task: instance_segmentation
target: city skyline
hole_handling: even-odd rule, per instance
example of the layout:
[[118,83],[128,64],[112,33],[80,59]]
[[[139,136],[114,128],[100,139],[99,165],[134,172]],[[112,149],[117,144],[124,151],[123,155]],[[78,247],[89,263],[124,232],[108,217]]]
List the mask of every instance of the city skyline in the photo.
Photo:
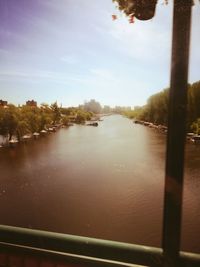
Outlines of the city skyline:
[[[170,72],[172,13],[172,4],[162,5],[162,1],[158,1],[155,17],[150,21],[144,22],[136,20],[134,24],[129,24],[128,20],[117,10],[111,0],[94,1],[90,0],[86,1],[82,0],[61,0],[58,5],[56,0],[17,1],[11,0],[1,0],[0,5],[0,97],[11,103],[22,104],[28,100],[33,99],[40,103],[46,102],[50,104],[56,101],[64,106],[76,106],[92,99],[99,101],[102,105],[119,106],[129,106],[144,105],[149,96],[169,86]],[[191,51],[189,77],[189,82],[192,83],[200,79],[200,55],[198,46],[200,39],[200,25],[199,20],[200,4],[196,1],[193,11],[191,42]],[[117,15],[117,20],[112,20],[113,13]]]

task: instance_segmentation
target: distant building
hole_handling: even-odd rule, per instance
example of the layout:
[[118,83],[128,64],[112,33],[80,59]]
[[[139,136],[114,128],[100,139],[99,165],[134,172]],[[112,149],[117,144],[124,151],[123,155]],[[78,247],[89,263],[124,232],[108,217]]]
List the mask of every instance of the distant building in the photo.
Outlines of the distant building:
[[37,107],[37,102],[33,100],[28,100],[27,102],[26,100],[26,105],[29,106],[33,107]]
[[0,100],[0,107],[4,107],[7,106],[8,102],[3,100]]

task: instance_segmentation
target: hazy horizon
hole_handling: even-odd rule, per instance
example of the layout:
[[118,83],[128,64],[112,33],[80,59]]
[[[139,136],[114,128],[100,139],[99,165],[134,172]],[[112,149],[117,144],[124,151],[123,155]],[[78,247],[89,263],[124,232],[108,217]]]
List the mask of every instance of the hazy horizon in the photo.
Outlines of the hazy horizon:
[[[103,105],[118,106],[131,106],[144,105],[149,96],[169,86],[171,51],[172,5],[170,0],[169,5],[162,5],[162,0],[158,2],[155,17],[150,21],[144,22],[136,20],[134,24],[129,24],[127,19],[117,10],[111,0],[96,1],[92,0],[60,0],[59,4],[54,0],[31,0],[27,1],[21,0],[0,0],[0,98],[14,104],[23,104],[28,100],[33,99],[39,103],[52,103],[56,101],[64,106],[77,106],[93,98]],[[200,5],[197,0],[193,10],[191,42],[191,51],[189,77],[190,84],[200,80],[200,55],[199,51],[200,31],[199,15],[200,11]],[[116,14],[118,19],[113,22],[111,14]]]
[[[72,107],[76,108],[80,106],[84,105],[85,102],[89,102],[90,100],[94,100],[92,99],[89,99],[82,103],[78,103],[77,105],[64,105],[61,103],[60,103],[56,100],[55,100],[51,102],[38,102],[37,99],[27,99],[22,103],[13,103],[8,101],[8,103],[9,104],[7,105],[12,104],[16,106],[21,106],[26,105],[26,101],[30,101],[34,100],[33,101],[37,102],[37,106],[40,107],[41,105],[46,104],[50,106],[50,105],[55,103],[55,102],[57,103],[59,107],[65,108],[69,108]],[[93,99],[100,104],[102,108],[105,106],[109,106],[111,108],[120,107],[129,108],[133,109],[134,107],[135,106],[122,105],[118,106],[120,105],[113,105],[113,106],[105,104],[106,103],[102,103],[96,99]],[[6,99],[0,99],[1,100],[7,101]]]

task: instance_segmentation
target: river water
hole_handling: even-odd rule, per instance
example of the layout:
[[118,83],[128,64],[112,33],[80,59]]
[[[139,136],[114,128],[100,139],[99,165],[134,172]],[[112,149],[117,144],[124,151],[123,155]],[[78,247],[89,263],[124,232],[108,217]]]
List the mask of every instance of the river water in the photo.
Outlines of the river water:
[[[130,120],[118,115],[114,115],[103,118],[98,127],[76,125],[66,129],[61,129],[55,133],[15,148],[0,148],[0,224],[5,224],[79,235],[153,246],[161,246],[164,180],[165,140],[166,136],[150,128],[135,124]],[[192,144],[187,144],[186,151],[186,161],[182,237],[182,249],[187,251],[200,252],[200,153],[200,146]]]

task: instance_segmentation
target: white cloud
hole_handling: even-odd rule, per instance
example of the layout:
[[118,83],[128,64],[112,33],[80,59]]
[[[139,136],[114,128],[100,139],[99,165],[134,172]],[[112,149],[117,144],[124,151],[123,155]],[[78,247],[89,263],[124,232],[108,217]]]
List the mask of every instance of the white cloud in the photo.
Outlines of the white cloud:
[[71,65],[78,63],[79,59],[78,61],[78,58],[73,55],[66,55],[62,57],[61,56],[60,60],[69,64],[73,64]]
[[93,73],[91,74],[95,76],[95,79],[98,79],[102,81],[109,81],[114,82],[115,80],[115,76],[113,72],[109,69],[97,68],[93,68],[95,69],[90,69],[90,72]]
[[101,23],[94,25],[95,30],[105,38],[113,40],[113,49],[122,55],[133,59],[138,61],[142,63],[149,63],[154,62],[155,64],[155,59],[159,59],[158,65],[161,64],[169,64],[170,60],[171,39],[172,9],[172,5],[171,1],[168,5],[162,5],[163,1],[164,0],[160,0],[157,5],[157,9],[155,17],[149,21],[143,21],[135,20],[135,24],[130,24],[127,17],[113,7],[113,12],[117,15],[118,19],[113,22],[111,17],[112,13],[104,12]]
[[170,41],[170,35],[169,30],[167,31],[157,26],[151,22],[147,24],[142,25],[142,22],[137,22],[133,25],[127,25],[127,20],[121,20],[123,21],[116,22],[110,30],[110,34],[116,41],[118,49],[124,54],[136,60],[143,62],[151,62],[155,60],[158,56],[160,62],[166,61],[166,57],[168,58],[170,47],[171,42]]
[[73,82],[76,82],[81,83],[85,81],[85,77],[76,75],[70,75],[70,76],[65,73],[61,73],[48,71],[40,71],[32,70],[28,71],[20,70],[0,70],[0,79],[4,79],[5,78],[6,80],[14,78],[12,79],[14,79],[18,78],[23,80],[36,81],[38,80],[36,79],[44,80],[47,82],[53,82],[57,83],[66,84]]

